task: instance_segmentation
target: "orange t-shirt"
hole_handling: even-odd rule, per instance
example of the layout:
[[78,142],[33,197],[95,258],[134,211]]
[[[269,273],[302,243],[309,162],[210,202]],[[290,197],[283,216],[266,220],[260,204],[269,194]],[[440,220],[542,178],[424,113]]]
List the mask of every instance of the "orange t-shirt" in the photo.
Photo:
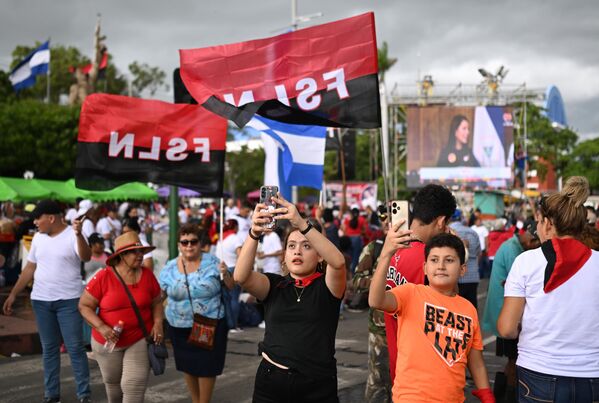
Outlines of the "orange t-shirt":
[[393,384],[392,393],[394,402],[430,401],[449,402],[464,402],[465,372],[468,355],[472,347],[482,351],[483,347],[476,310],[470,302],[459,296],[449,297],[438,292],[428,286],[407,283],[391,290],[398,304],[398,329],[397,333],[398,349],[395,380]]

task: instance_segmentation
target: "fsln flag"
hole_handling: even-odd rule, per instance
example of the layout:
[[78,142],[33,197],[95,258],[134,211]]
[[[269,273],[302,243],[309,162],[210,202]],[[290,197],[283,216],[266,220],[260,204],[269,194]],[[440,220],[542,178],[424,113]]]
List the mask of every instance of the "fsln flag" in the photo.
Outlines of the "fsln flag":
[[180,50],[180,68],[182,80],[190,93],[200,105],[234,122],[242,128],[256,113],[264,117],[286,123],[332,127],[371,128],[381,127],[378,79],[378,69],[374,14],[368,13],[358,16],[263,39],[198,49]]
[[473,153],[481,167],[506,167],[506,151],[503,146],[504,140],[504,107],[492,106],[488,107],[480,106],[475,108],[473,143]]
[[174,104],[158,101],[103,94],[92,94],[85,99],[80,116],[75,179],[77,187],[86,189],[105,190],[127,182],[138,181],[177,185],[200,192],[203,196],[221,197],[223,187],[227,121],[197,105]]
[[[279,122],[260,117],[254,117],[247,125],[261,132],[265,147],[266,158],[265,163],[265,184],[270,184],[278,185],[285,197],[290,197],[290,186],[303,186],[321,189],[323,176],[326,136],[326,128],[318,126],[294,125]],[[276,146],[272,147],[272,143],[269,139],[273,140]]]
[[34,85],[36,81],[36,76],[40,74],[47,74],[49,68],[50,58],[49,40],[45,42],[26,56],[11,72],[9,76],[9,79],[16,92]]

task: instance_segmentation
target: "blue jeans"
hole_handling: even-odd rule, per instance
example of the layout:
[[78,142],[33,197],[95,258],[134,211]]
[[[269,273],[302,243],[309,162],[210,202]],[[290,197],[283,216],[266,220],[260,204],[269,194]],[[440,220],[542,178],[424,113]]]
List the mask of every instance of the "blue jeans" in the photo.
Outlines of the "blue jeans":
[[536,372],[517,365],[518,383],[518,390],[519,402],[531,403],[550,402],[585,403],[599,401],[599,378],[579,378],[550,375]]
[[359,262],[359,258],[362,251],[363,245],[361,236],[350,236],[351,246],[351,255],[352,259],[351,266],[351,270],[352,274],[355,273],[356,268]]
[[239,318],[240,304],[239,299],[241,291],[241,287],[236,284],[233,289],[229,291],[230,295],[230,301],[231,313],[235,323],[235,327],[239,327]]
[[91,395],[89,384],[89,370],[87,357],[84,346],[82,331],[82,318],[78,310],[79,298],[66,300],[48,301],[31,300],[35,315],[42,346],[43,354],[45,397],[51,398],[60,396],[60,353],[61,337],[70,356],[76,383],[78,399]]

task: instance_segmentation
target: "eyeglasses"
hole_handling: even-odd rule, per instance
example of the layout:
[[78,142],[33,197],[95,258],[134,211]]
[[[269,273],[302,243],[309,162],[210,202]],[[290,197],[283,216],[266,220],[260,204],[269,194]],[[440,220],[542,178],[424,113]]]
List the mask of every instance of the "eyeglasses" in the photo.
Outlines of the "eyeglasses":
[[180,240],[179,242],[182,246],[186,246],[190,245],[194,246],[198,244],[199,243],[199,239],[197,237],[196,239],[188,240]]

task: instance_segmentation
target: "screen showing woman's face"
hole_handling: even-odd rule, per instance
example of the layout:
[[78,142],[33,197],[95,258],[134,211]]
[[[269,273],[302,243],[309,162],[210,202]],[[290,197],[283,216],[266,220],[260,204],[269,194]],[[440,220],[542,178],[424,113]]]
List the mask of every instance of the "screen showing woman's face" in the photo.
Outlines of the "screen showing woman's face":
[[455,134],[456,140],[463,144],[464,144],[468,143],[469,133],[469,123],[467,120],[463,120],[459,125],[457,129]]

